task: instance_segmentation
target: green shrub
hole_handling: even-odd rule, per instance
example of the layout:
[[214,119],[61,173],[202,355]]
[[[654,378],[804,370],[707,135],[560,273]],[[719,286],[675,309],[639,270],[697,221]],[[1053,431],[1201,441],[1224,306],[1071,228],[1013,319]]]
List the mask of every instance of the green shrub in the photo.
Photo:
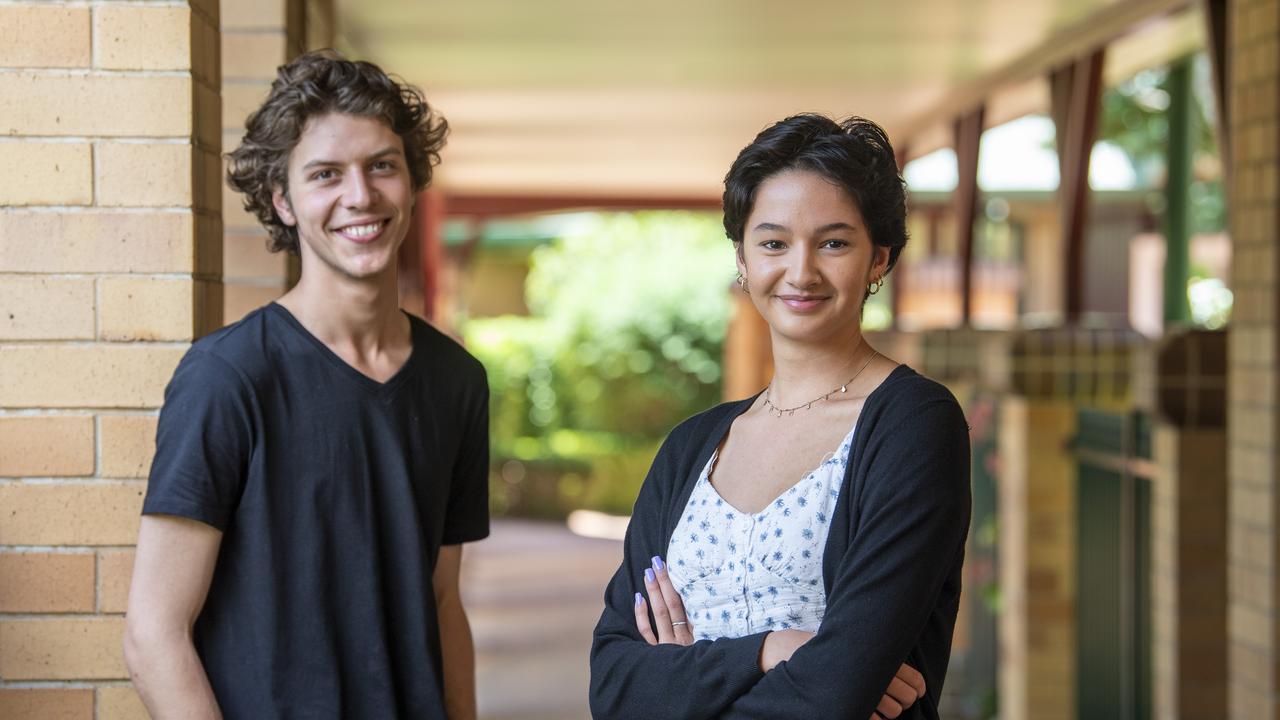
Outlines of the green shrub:
[[467,345],[489,369],[491,400],[494,512],[551,517],[578,506],[618,513],[628,513],[660,439],[680,420],[720,401],[721,358],[734,269],[732,248],[714,215],[678,212],[647,212],[630,214],[598,214],[578,231],[534,251],[525,292],[532,316],[471,320],[463,327]]

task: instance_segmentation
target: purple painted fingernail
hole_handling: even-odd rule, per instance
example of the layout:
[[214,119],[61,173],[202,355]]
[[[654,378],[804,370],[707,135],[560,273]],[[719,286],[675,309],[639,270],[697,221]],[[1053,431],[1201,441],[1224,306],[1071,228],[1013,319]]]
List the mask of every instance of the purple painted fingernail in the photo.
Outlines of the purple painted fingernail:
[[654,556],[651,560],[655,570],[660,571],[664,570],[665,566],[660,556]]
[[645,569],[645,577],[647,582],[655,582],[656,577],[652,569]]
[[643,597],[640,592],[635,592],[635,603],[638,607],[643,604]]

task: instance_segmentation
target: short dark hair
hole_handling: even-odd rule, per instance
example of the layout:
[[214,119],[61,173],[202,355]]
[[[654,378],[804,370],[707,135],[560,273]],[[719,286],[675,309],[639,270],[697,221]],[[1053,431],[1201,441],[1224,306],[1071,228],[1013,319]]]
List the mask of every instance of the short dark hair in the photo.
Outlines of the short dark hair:
[[906,187],[898,169],[895,154],[885,131],[876,123],[860,117],[851,117],[839,123],[819,114],[797,114],[769,126],[740,152],[726,175],[723,199],[724,225],[728,237],[736,243],[742,242],[758,188],[769,177],[788,170],[805,170],[815,172],[847,191],[862,215],[873,243],[889,249],[889,270],[894,266],[908,238],[906,227]]
[[309,52],[278,68],[267,99],[246,119],[244,140],[229,156],[227,178],[230,186],[244,195],[244,208],[255,215],[270,234],[269,250],[299,252],[297,229],[284,224],[275,211],[271,197],[276,186],[288,193],[287,161],[310,119],[334,112],[379,119],[401,138],[414,191],[420,191],[428,185],[449,129],[447,122],[429,106],[418,88],[393,78],[373,63],[347,60],[333,50]]

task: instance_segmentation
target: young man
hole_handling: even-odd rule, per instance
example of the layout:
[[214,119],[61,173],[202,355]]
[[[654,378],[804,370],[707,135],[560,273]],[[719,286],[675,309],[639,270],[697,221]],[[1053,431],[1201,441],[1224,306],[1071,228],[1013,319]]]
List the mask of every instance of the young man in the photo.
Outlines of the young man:
[[230,156],[229,180],[270,233],[272,248],[301,254],[301,280],[281,299],[194,343],[167,388],[139,535],[124,648],[131,676],[150,713],[156,718],[416,718],[470,720],[475,717],[473,645],[457,587],[462,543],[487,536],[488,396],[484,370],[462,347],[398,308],[396,254],[410,226],[414,194],[427,185],[448,128],[415,89],[395,82],[375,66],[317,52],[282,67],[266,101],[248,120],[244,141]]

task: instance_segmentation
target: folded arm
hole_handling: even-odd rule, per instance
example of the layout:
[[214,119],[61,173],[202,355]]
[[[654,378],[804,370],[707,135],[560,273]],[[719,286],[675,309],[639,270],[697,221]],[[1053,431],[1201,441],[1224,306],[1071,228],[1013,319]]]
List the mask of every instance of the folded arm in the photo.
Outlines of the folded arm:
[[637,629],[635,593],[644,590],[644,570],[649,567],[652,556],[666,554],[665,515],[669,506],[668,492],[678,492],[680,467],[678,435],[674,431],[657,455],[637,499],[625,540],[622,564],[605,590],[605,608],[595,629],[591,655],[590,705],[593,717],[615,720],[702,720],[713,717],[763,676],[757,661],[766,632],[735,639],[705,640],[686,646],[675,644],[650,645]]
[[[915,646],[930,617],[946,579],[962,560],[970,510],[968,437],[963,417],[954,401],[935,400],[914,412],[875,449],[872,472],[864,489],[855,541],[840,562],[823,622],[816,635],[734,701],[720,717],[727,720],[807,718],[868,718],[901,662]],[[934,703],[942,682],[925,674]]]
[[[661,558],[655,556],[652,569],[645,571],[645,593],[636,593],[635,614],[638,631],[649,645],[670,644],[685,646],[693,644],[693,622],[686,613],[682,597],[676,589]],[[881,699],[876,709],[882,719],[893,720],[923,696],[926,688],[923,676],[908,664],[902,664]],[[789,629],[769,632],[760,650],[759,667],[765,672],[790,659],[796,650],[813,637],[815,633],[802,630]]]

